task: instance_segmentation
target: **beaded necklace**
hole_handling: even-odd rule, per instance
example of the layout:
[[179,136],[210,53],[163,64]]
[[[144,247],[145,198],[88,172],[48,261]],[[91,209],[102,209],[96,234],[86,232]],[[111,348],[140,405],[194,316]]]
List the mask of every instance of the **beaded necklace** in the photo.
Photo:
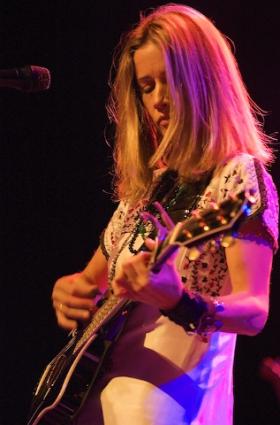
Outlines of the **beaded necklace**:
[[139,248],[135,249],[135,242],[139,235],[141,235],[144,242],[147,232],[149,236],[155,235],[155,229],[151,224],[147,226],[142,219],[140,215],[142,212],[147,211],[151,213],[160,219],[160,215],[153,205],[155,201],[160,202],[164,208],[169,214],[173,221],[177,222],[183,219],[187,219],[196,207],[203,191],[208,184],[210,180],[211,175],[207,175],[202,179],[194,184],[186,183],[187,182],[179,183],[177,172],[171,171],[167,171],[163,173],[158,184],[151,195],[149,203],[139,211],[135,226],[132,232],[125,239],[111,263],[109,278],[109,283],[111,283],[115,276],[117,262],[123,250],[127,247],[132,254],[135,255],[144,248],[144,243]]

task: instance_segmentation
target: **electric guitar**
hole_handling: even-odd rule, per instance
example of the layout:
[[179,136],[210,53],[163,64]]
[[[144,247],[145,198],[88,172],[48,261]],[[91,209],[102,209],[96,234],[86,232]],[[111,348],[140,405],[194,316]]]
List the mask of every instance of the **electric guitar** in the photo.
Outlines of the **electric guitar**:
[[[106,363],[111,345],[116,341],[124,326],[129,309],[133,306],[133,302],[116,297],[112,292],[102,300],[102,304],[98,309],[87,326],[83,329],[78,329],[72,332],[72,337],[68,343],[47,366],[40,379],[34,393],[28,425],[70,425],[81,407],[94,383],[106,367]],[[249,214],[251,205],[255,202],[254,197],[242,191],[240,194],[208,209],[197,212],[191,217],[173,226],[168,225],[169,229],[160,225],[156,217],[149,215],[148,219],[158,228],[158,233],[156,247],[152,255],[153,261],[150,267],[153,272],[157,272],[165,261],[169,258],[172,253],[182,246],[189,248],[195,254],[198,246],[207,241],[211,244],[216,239],[222,235],[221,242],[224,247],[229,245],[229,235],[234,235],[234,231],[245,216]],[[163,212],[162,208],[159,204],[157,208],[166,224],[166,213]]]

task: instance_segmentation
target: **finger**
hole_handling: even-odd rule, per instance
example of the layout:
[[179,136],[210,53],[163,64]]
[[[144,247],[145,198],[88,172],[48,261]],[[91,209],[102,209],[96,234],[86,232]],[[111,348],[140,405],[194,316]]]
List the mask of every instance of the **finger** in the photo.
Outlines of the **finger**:
[[116,278],[112,283],[112,288],[114,295],[123,298],[128,298],[129,293],[128,289],[125,285],[125,283],[124,279],[119,278],[121,279]]
[[140,274],[136,279],[132,281],[127,279],[128,278],[120,277],[115,279],[113,288],[114,290],[115,295],[123,297],[131,298],[132,295],[140,292],[144,289],[148,282],[148,275],[146,274],[144,275]]
[[62,303],[54,303],[54,307],[56,311],[57,312],[61,315],[63,315],[68,319],[87,320],[92,316],[93,312],[93,311],[86,309],[82,309],[72,308]]
[[149,263],[149,259],[151,255],[150,253],[142,251],[133,257],[128,259],[124,261],[120,270],[117,274],[116,277],[118,279],[122,279],[130,281],[137,279],[138,274],[142,272],[146,269]]
[[162,219],[168,230],[172,230],[173,229],[175,225],[172,219],[171,218],[162,206],[158,201],[155,201],[153,204],[159,212]]
[[124,279],[117,279],[113,281],[112,286],[113,291],[115,295],[121,298],[123,298],[136,301],[145,302],[147,297],[147,292],[149,292],[149,290],[144,286],[146,285],[141,285],[141,283],[133,284],[129,283]]
[[[135,262],[137,264],[143,264],[147,267],[148,267],[150,260],[152,256],[152,253],[150,252],[144,251],[140,251],[138,254],[133,257],[132,257],[131,261]],[[151,238],[150,240],[152,241]]]
[[157,231],[157,237],[160,239],[158,240],[163,240],[165,237],[167,233],[167,229],[161,224],[157,217],[156,217],[149,212],[143,212],[140,214],[142,219],[145,221],[150,221],[156,229]]
[[83,278],[84,279],[79,278],[73,282],[73,285],[72,294],[81,297],[88,298],[92,297],[92,298],[99,294],[100,294],[100,292],[97,286],[92,284],[93,283],[89,281]]
[[152,251],[153,250],[155,249],[157,245],[156,241],[154,241],[154,240],[150,238],[146,238],[144,242],[147,248]]
[[95,296],[99,291],[97,285],[93,284],[93,282],[84,275],[80,273],[75,274],[63,277],[57,280],[54,287],[54,291],[59,290],[68,294],[75,295],[81,297],[90,298]]
[[94,299],[90,298],[86,298],[78,297],[71,295],[68,294],[62,291],[57,290],[53,292],[53,297],[52,295],[53,302],[57,305],[60,303],[69,307],[76,308],[84,309],[93,310],[95,306],[95,302]]
[[57,321],[59,325],[59,326],[66,330],[72,330],[77,328],[78,326],[78,322],[74,320],[71,320],[65,317],[61,312],[57,311],[56,312]]
[[129,261],[123,263],[120,273],[117,277],[118,279],[122,279],[126,280],[131,281],[135,280],[137,277],[137,265],[135,259],[134,260],[134,261],[129,260]]
[[133,289],[137,289],[138,285],[143,279],[147,279],[148,272],[149,260],[151,256],[150,253],[141,252],[131,259],[124,263],[121,271],[117,278],[122,279],[127,283],[127,288],[131,287]]
[[95,306],[91,308],[80,308],[72,307],[68,305],[61,302],[58,302],[54,301],[53,303],[54,309],[62,313],[66,316],[70,318],[82,318],[87,319],[93,312],[97,310],[97,307]]
[[[139,273],[148,273],[152,264],[154,260],[155,252],[152,252],[142,251],[134,257],[136,262],[137,262],[137,268]],[[151,242],[155,242],[154,241],[150,239]],[[156,245],[158,244],[155,241]]]

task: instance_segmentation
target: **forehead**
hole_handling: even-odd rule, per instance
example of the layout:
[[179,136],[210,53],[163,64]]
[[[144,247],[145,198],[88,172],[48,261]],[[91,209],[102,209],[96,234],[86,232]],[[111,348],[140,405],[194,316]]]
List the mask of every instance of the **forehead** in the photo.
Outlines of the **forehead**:
[[136,77],[138,80],[145,77],[149,76],[154,77],[165,72],[165,64],[163,52],[159,46],[152,42],[148,42],[134,52],[134,61]]

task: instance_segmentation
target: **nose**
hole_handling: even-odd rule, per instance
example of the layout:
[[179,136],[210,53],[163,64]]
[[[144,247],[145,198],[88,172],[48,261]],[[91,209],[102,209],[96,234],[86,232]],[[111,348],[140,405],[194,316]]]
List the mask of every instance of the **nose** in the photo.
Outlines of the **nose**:
[[161,83],[157,85],[154,93],[154,108],[156,109],[160,112],[164,112],[168,110],[169,106],[169,99],[167,84],[163,83]]

